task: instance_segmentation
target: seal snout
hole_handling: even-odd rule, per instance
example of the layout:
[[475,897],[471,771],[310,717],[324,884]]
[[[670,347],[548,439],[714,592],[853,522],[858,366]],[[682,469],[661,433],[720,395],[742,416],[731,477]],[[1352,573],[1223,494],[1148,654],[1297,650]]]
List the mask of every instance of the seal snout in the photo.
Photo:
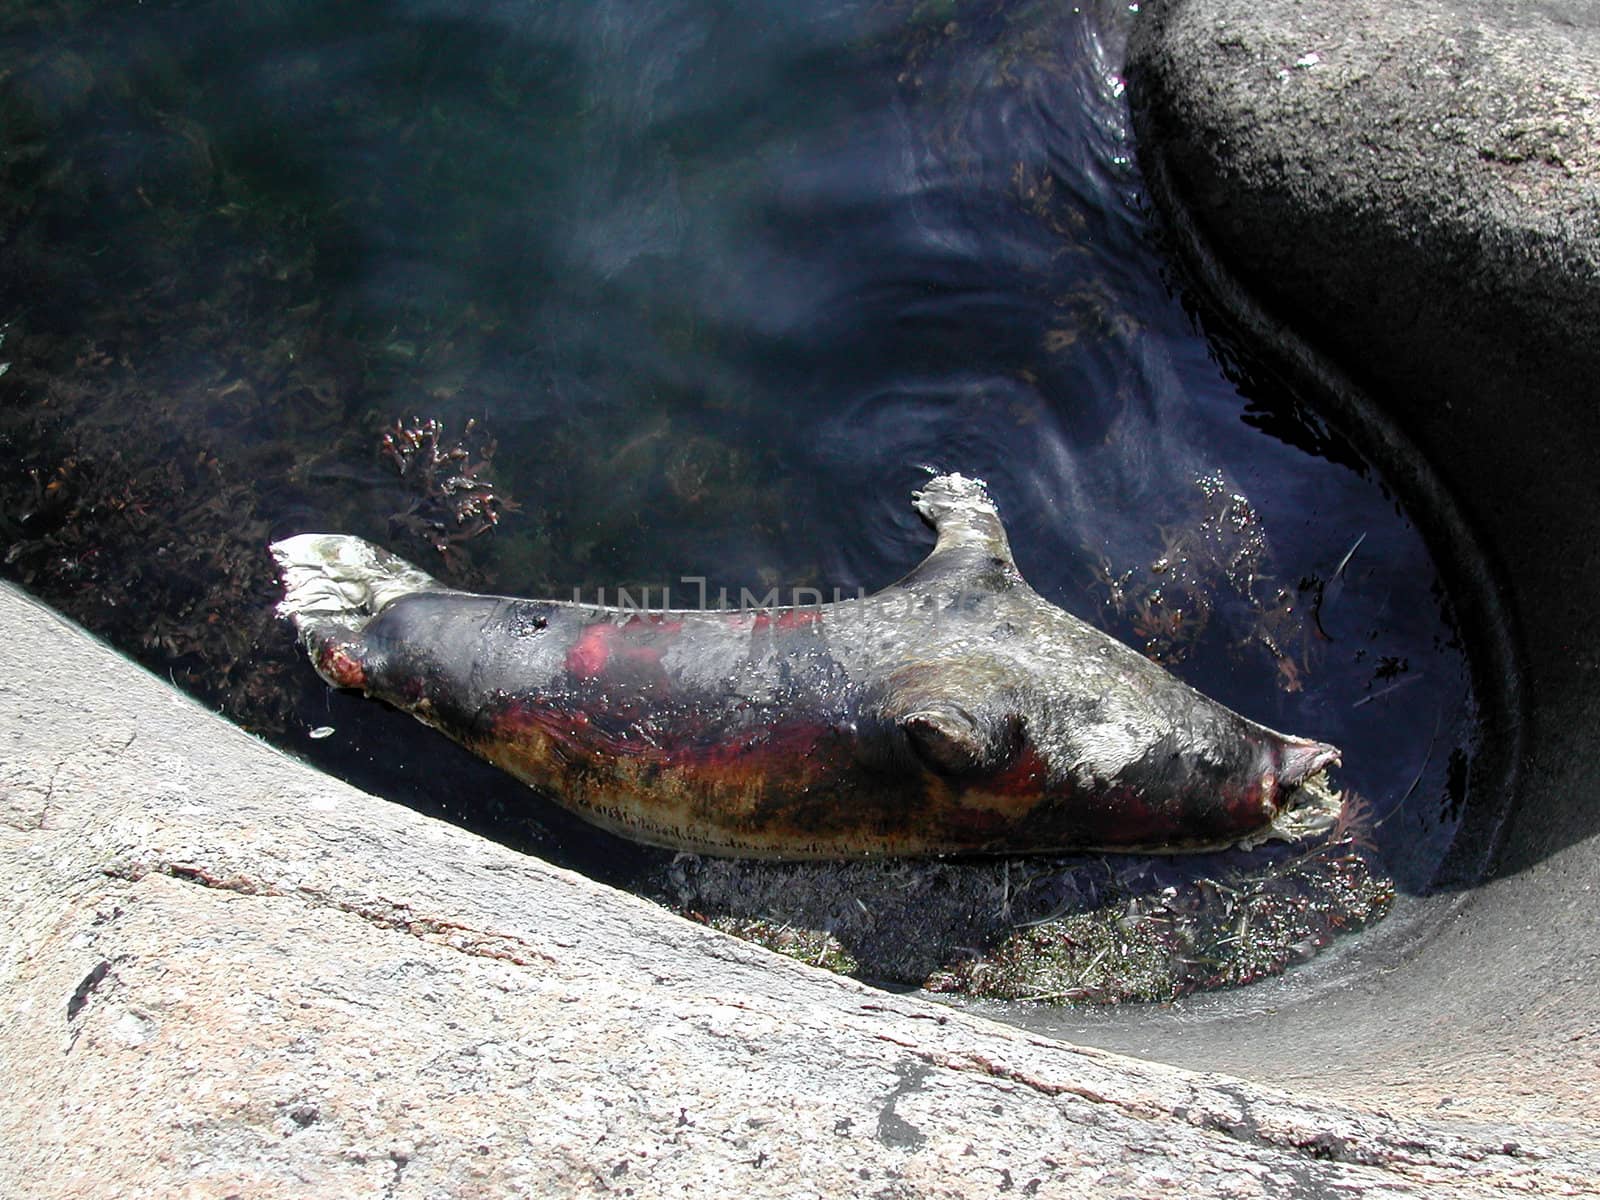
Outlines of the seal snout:
[[1299,738],[1286,738],[1279,757],[1278,780],[1280,788],[1289,788],[1301,785],[1320,771],[1341,761],[1341,751],[1332,745]]

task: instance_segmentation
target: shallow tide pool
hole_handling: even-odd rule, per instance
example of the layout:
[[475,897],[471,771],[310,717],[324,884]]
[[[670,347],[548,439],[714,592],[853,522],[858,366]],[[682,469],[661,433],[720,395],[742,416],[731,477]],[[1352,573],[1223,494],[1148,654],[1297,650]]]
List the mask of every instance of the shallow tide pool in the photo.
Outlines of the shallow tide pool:
[[[0,27],[0,548],[5,573],[243,724],[337,775],[809,959],[898,984],[1056,1002],[1164,998],[1282,970],[1428,887],[1461,814],[1475,711],[1459,636],[1414,521],[1337,433],[1196,324],[1166,263],[1143,194],[1117,65],[1133,14],[1126,5],[918,0],[809,4],[610,0],[97,4],[12,4]],[[1142,649],[1202,690],[1260,722],[1341,745],[1346,808],[1339,844],[1249,855],[810,869],[679,859],[595,832],[398,714],[321,686],[274,615],[267,541],[310,529],[359,533],[464,586],[519,595],[667,598],[871,591],[896,579],[932,545],[907,499],[932,468],[988,480],[1024,573],[1042,595]]]

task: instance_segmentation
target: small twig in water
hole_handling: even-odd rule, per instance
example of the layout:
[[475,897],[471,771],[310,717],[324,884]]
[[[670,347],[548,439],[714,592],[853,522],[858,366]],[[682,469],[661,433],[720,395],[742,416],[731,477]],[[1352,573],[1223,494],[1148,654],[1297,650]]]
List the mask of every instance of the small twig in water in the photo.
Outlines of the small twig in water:
[[1066,914],[1071,907],[1071,902],[1063,904],[1047,915],[1036,919],[1013,923],[1012,928],[1017,929],[1031,928],[1049,923]]
[[1355,702],[1352,706],[1354,708],[1363,706],[1411,684],[1419,681],[1426,677],[1422,672],[1414,675],[1410,675]]
[[1339,579],[1356,552],[1367,537],[1367,533],[1363,532],[1356,540],[1341,560],[1329,581],[1331,583]]
[[1330,592],[1339,581],[1351,560],[1368,535],[1365,530],[1356,540],[1340,561],[1329,579],[1317,587],[1315,600],[1312,607],[1313,621],[1318,634],[1326,641],[1333,640],[1322,625],[1321,617],[1324,606],[1332,597],[1338,595],[1337,591]]

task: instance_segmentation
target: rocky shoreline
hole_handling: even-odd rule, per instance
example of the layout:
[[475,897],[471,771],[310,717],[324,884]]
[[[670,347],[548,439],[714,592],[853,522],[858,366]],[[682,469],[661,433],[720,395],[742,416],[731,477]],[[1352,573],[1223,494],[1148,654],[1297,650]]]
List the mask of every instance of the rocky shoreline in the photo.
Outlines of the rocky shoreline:
[[[1384,970],[1269,1013],[1180,1024],[1149,1008],[1137,1041],[1159,1041],[1161,1063],[1072,1045],[814,970],[325,777],[240,732],[9,587],[0,588],[0,815],[4,876],[0,1192],[36,1196],[440,1197],[605,1194],[1157,1196],[1176,1186],[1200,1196],[1600,1194],[1600,965],[1591,928],[1600,879],[1600,665],[1582,618],[1600,566],[1600,420],[1592,385],[1600,352],[1600,19],[1580,3],[1157,0],[1144,6],[1128,68],[1149,178],[1207,317],[1278,345],[1278,369],[1321,383],[1336,421],[1387,413],[1391,458],[1421,453],[1433,464],[1398,485],[1453,496],[1457,526],[1433,531],[1436,546],[1473,538],[1495,571],[1456,585],[1489,706],[1458,893],[1441,893],[1438,933]],[[1515,788],[1505,819],[1493,789]]]

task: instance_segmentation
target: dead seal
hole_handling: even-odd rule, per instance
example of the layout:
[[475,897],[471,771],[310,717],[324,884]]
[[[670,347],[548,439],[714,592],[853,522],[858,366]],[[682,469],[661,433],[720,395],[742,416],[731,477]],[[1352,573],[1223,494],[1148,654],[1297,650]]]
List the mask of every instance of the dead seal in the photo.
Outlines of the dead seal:
[[315,669],[333,686],[361,690],[415,716],[596,824],[647,843],[722,856],[797,858],[1202,849],[1259,841],[1290,822],[1304,784],[1339,756],[1330,745],[1277,733],[1210,700],[1131,649],[1042,599],[1020,576],[995,506],[982,482],[951,473],[934,479],[912,500],[938,535],[934,551],[901,581],[869,597],[818,605],[749,611],[628,609],[455,592],[410,564],[356,537],[305,533],[272,546],[287,593],[279,611],[293,619]]

